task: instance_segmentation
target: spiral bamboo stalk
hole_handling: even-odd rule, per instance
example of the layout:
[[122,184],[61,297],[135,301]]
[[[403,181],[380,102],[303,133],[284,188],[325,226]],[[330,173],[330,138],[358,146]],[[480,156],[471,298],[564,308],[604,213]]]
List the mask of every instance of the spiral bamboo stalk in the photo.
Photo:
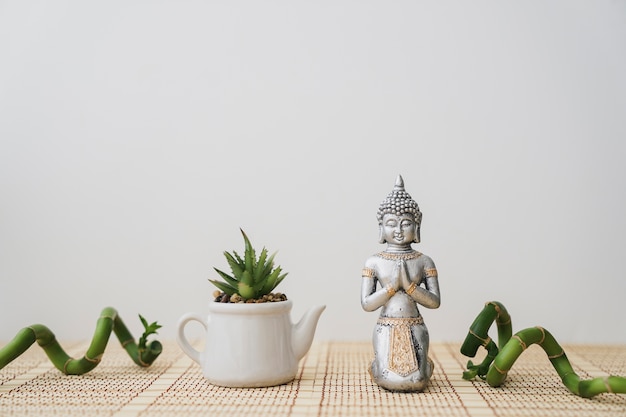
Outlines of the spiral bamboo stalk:
[[[520,331],[511,337],[512,327],[510,316],[505,308],[501,303],[493,301],[487,303],[470,327],[469,332],[461,347],[461,353],[473,358],[480,346],[486,347],[488,354],[481,364],[475,365],[469,360],[467,367],[468,371],[463,373],[463,379],[472,379],[476,376],[486,380],[490,386],[497,387],[503,384],[508,372],[519,357],[530,345],[537,344],[545,351],[550,361],[568,390],[581,397],[590,398],[601,393],[626,393],[626,378],[617,376],[600,377],[582,381],[574,371],[563,349],[549,331],[540,327],[528,328]],[[488,337],[488,331],[495,320],[498,328],[498,346]]]
[[100,362],[112,331],[115,333],[121,344],[132,359],[138,365],[144,367],[150,366],[162,351],[162,344],[156,340],[145,346],[138,346],[132,335],[123,322],[114,308],[108,307],[103,309],[97,322],[95,331],[91,343],[83,357],[78,359],[71,358],[63,349],[50,329],[40,324],[35,324],[22,329],[17,334],[7,345],[0,350],[0,369],[1,369],[25,352],[36,341],[43,349],[55,367],[67,375],[82,375],[94,369]]

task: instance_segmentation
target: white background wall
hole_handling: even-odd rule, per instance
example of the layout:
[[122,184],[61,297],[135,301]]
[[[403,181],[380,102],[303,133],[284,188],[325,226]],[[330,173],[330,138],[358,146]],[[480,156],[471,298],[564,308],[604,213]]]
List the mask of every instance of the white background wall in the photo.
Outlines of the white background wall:
[[291,274],[279,288],[295,300],[294,320],[313,304],[327,304],[316,335],[321,340],[369,340],[377,314],[362,311],[359,300],[362,263],[380,249],[375,212],[400,173],[424,214],[420,250],[432,257],[438,266],[443,299],[440,310],[423,310],[433,340],[461,340],[485,301],[500,300],[510,309],[515,330],[540,324],[563,342],[626,343],[623,308],[626,294],[624,263],[626,215],[626,3],[619,1],[310,1],[121,1],[99,2],[69,1],[0,1],[0,340],[8,340],[22,327],[39,321],[51,327],[61,340],[90,338],[101,308],[114,305],[135,334],[141,333],[137,313],[162,323],[161,338],[174,338],[177,317],[188,311],[204,313],[214,288],[207,281],[214,266],[227,269],[222,250],[244,250],[239,228],[246,230],[254,244],[279,251],[276,260]]

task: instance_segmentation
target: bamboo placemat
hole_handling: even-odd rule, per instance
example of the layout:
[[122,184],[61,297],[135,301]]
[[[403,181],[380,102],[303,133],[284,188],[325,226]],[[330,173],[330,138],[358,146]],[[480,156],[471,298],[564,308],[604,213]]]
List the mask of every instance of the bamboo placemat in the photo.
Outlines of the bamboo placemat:
[[[276,387],[259,389],[232,389],[214,386],[205,381],[198,366],[182,353],[174,341],[164,342],[164,352],[150,368],[144,369],[136,366],[113,339],[106,350],[101,365],[84,376],[64,376],[52,366],[41,349],[35,346],[0,372],[0,416],[104,416],[125,417],[148,416],[256,416],[261,415],[302,417],[345,416],[475,416],[479,417],[496,416],[626,416],[626,395],[602,394],[590,399],[583,399],[568,392],[540,348],[533,346],[526,351],[514,366],[505,384],[499,388],[491,388],[483,381],[463,381],[461,375],[467,359],[458,353],[459,343],[436,343],[431,346],[431,356],[436,366],[429,388],[423,393],[394,393],[383,390],[371,382],[366,369],[373,355],[370,342],[331,342],[314,344],[307,356],[301,361],[298,375],[292,383]],[[626,376],[626,346],[573,345],[564,347],[577,373],[584,378],[613,374]],[[82,356],[89,344],[85,342],[64,345],[70,355]]]

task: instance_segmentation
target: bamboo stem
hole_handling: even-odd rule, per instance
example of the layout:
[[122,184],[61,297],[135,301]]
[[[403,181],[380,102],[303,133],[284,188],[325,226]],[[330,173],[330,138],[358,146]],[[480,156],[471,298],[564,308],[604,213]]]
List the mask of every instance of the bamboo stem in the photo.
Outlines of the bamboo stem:
[[[501,303],[495,302],[488,302],[481,312],[471,325],[469,333],[461,347],[461,353],[470,357],[474,357],[479,347],[484,346],[488,351],[487,357],[480,365],[474,365],[470,360],[467,365],[468,371],[463,373],[463,379],[472,379],[476,376],[486,379],[488,384],[493,387],[497,387],[503,384],[508,372],[519,357],[529,346],[536,344],[542,347],[567,389],[573,393],[582,397],[589,398],[601,393],[626,393],[626,378],[617,376],[600,377],[582,381],[574,371],[563,349],[549,331],[539,327],[523,329],[511,337],[512,327],[509,314]],[[498,325],[499,348],[492,342],[487,333],[494,320]]]
[[116,334],[120,342],[134,362],[140,366],[145,367],[150,366],[162,351],[162,345],[157,340],[153,341],[145,348],[139,349],[133,337],[113,307],[106,307],[102,312],[97,322],[96,327],[91,343],[84,356],[78,359],[71,358],[63,349],[57,341],[53,332],[44,325],[35,324],[20,330],[13,340],[0,350],[0,370],[23,353],[36,341],[43,349],[55,367],[67,375],[82,375],[94,369],[99,363],[102,357],[112,331]]

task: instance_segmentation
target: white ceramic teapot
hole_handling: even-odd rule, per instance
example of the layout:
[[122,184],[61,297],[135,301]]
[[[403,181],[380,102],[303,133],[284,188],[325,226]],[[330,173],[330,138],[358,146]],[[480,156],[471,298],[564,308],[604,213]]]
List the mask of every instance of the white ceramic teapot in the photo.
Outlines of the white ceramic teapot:
[[[209,314],[207,319],[193,313],[187,313],[180,318],[178,325],[178,342],[182,350],[202,367],[203,373],[207,380],[216,385],[232,387],[261,387],[279,385],[293,380],[297,372],[299,360],[307,353],[312,343],[317,323],[326,306],[317,306],[310,309],[296,325],[292,324],[289,316],[292,306],[292,300],[277,302],[241,304],[209,302]],[[206,330],[205,349],[201,352],[192,347],[185,335],[185,325],[191,321],[198,321]]]

